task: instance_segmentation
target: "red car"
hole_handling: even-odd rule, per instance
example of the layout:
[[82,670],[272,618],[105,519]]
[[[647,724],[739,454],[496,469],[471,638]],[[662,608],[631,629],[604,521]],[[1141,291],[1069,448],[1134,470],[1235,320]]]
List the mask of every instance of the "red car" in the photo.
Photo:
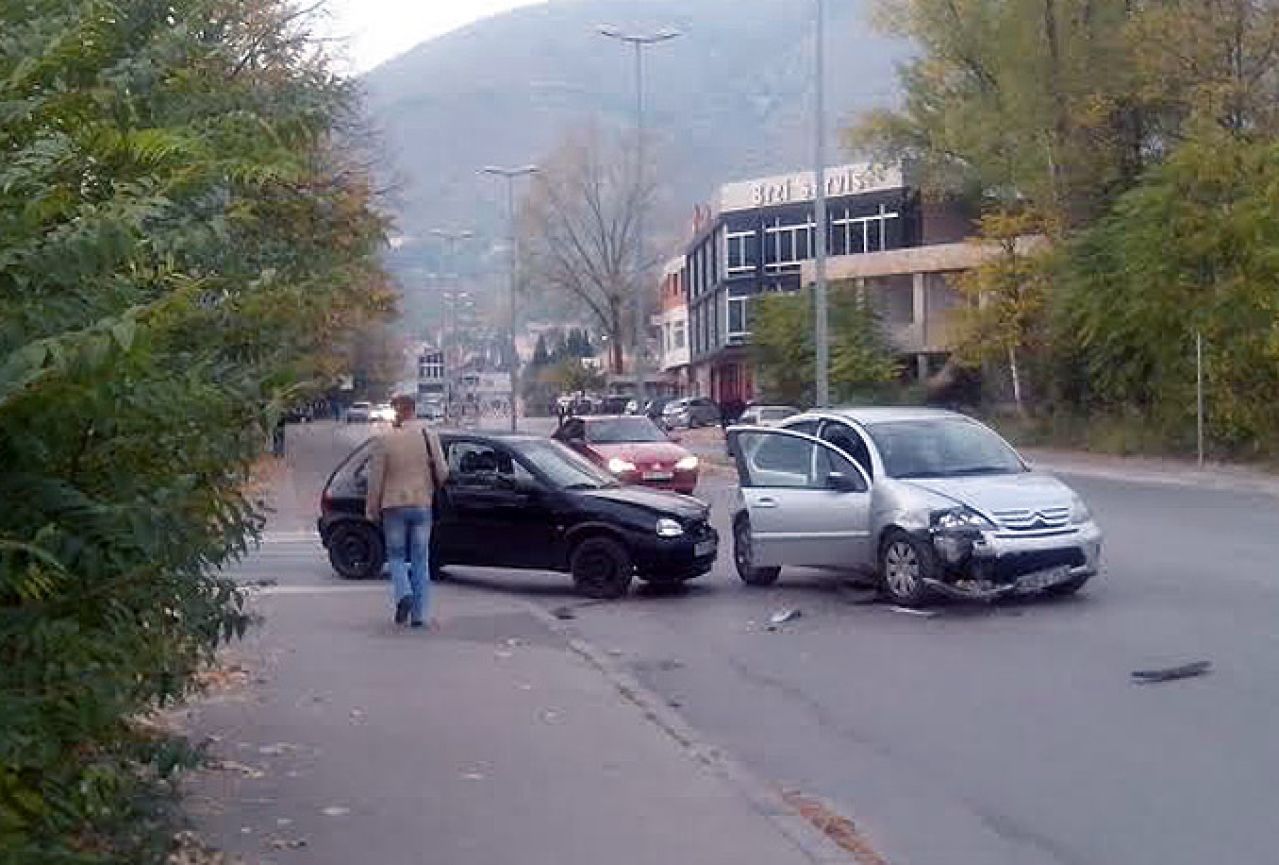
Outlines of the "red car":
[[605,468],[622,483],[644,485],[691,495],[697,484],[699,471],[699,459],[682,447],[645,416],[598,416],[568,419],[553,437]]

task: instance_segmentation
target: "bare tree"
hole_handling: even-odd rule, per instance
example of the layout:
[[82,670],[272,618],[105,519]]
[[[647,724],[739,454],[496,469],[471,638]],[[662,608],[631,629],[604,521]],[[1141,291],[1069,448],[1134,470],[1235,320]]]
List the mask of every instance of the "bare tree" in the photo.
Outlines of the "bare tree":
[[521,213],[523,285],[527,296],[535,297],[545,292],[558,293],[583,307],[608,339],[610,371],[622,373],[624,343],[639,283],[646,277],[635,272],[638,218],[654,197],[652,183],[640,180],[633,149],[593,126],[567,134],[543,165]]

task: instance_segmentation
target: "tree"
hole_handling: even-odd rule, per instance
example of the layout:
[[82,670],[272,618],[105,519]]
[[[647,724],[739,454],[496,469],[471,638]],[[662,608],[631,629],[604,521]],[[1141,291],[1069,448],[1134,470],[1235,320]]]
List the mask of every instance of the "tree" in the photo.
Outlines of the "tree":
[[563,360],[548,369],[545,374],[546,381],[553,385],[559,393],[568,393],[589,392],[597,390],[603,386],[604,382],[603,376],[593,367],[586,365],[579,359],[569,357]]
[[[815,358],[812,335],[812,302],[810,292],[794,294],[770,294],[757,297],[752,317],[752,351],[762,392],[771,400],[803,406],[813,404]],[[850,286],[841,286],[830,292],[831,318],[830,382],[835,399],[844,401],[875,392],[899,375],[898,366],[885,343],[877,317]]]
[[1194,345],[1196,332],[1204,338],[1209,433],[1216,444],[1234,453],[1273,454],[1279,423],[1279,265],[1272,251],[1279,247],[1279,147],[1271,141],[1242,141],[1226,126],[1212,124],[1182,144],[1143,186],[1122,197],[1108,216],[1070,246],[1063,274],[1065,286],[1055,328],[1065,368],[1086,384],[1068,394],[1079,408],[1098,413],[1134,412],[1168,444],[1186,449],[1193,446],[1195,391]]
[[654,196],[651,182],[641,182],[630,150],[592,126],[567,135],[544,163],[521,213],[523,267],[528,275],[524,284],[542,286],[582,305],[609,342],[611,372],[621,373],[630,305],[644,281],[635,268],[639,218]]
[[906,95],[901,110],[883,109],[863,115],[846,133],[850,145],[888,160],[906,159],[916,166],[930,195],[956,195],[1005,207],[1027,201],[1066,228],[1084,224],[1103,209],[1112,191],[1132,185],[1141,172],[1147,147],[1132,53],[1125,37],[1133,0],[884,0],[878,22],[889,31],[912,39],[921,47],[918,57],[904,66],[900,77]]
[[539,369],[548,365],[552,359],[546,341],[545,334],[539,334],[536,343],[530,366],[535,369]]
[[183,696],[192,673],[249,622],[239,590],[219,570],[247,549],[262,524],[262,505],[245,489],[273,422],[299,391],[336,375],[355,349],[351,335],[391,311],[391,292],[378,263],[385,228],[365,169],[342,149],[355,133],[353,88],[329,70],[300,10],[281,0],[43,0],[0,7],[0,342],[0,578],[0,861],[29,863],[150,862],[139,804],[174,768],[174,744],[140,734],[130,719]]
[[993,359],[1006,363],[1015,405],[1019,413],[1025,413],[1021,356],[1034,346],[1042,331],[1050,283],[1049,251],[1039,240],[1052,233],[1045,225],[1046,218],[1030,209],[1018,212],[998,210],[982,216],[979,235],[973,242],[984,247],[993,247],[993,255],[956,279],[955,284],[966,301],[958,312],[958,331],[956,337],[956,355],[959,362],[974,365]]

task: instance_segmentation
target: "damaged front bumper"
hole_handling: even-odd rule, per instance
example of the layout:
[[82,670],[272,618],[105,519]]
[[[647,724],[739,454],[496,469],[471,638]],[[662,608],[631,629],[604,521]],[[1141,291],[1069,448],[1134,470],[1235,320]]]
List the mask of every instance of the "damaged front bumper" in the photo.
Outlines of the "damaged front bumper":
[[1102,531],[1093,521],[1050,532],[1014,532],[1003,530],[972,530],[954,531],[934,529],[931,533],[931,541],[945,572],[945,579],[927,579],[924,584],[940,595],[971,600],[993,600],[1011,595],[1036,593],[1063,583],[1095,576],[1100,570]]

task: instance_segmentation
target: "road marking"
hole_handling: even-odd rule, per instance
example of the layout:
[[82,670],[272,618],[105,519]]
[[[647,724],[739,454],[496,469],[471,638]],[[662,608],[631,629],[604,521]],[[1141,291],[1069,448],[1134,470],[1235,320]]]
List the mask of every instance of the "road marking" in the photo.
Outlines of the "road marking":
[[388,590],[381,584],[365,585],[321,585],[255,586],[250,583],[242,586],[254,596],[280,596],[360,594],[377,592],[384,593]]

